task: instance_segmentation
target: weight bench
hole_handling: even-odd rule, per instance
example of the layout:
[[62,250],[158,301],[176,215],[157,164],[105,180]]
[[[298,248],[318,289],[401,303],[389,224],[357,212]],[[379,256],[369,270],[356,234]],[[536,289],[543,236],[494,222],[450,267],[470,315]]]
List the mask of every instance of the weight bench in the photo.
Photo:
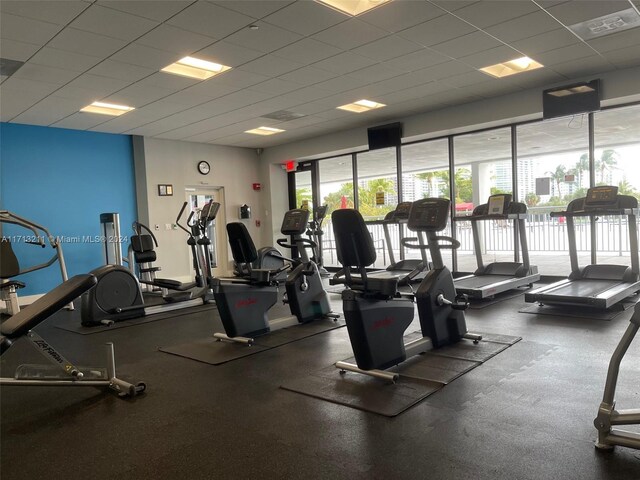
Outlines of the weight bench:
[[22,365],[17,368],[14,378],[0,378],[0,385],[43,386],[82,386],[111,389],[123,396],[134,396],[144,391],[146,387],[144,383],[131,384],[116,377],[114,349],[113,343],[106,343],[107,363],[105,368],[82,369],[74,365],[32,329],[79,296],[93,287],[97,282],[96,276],[88,274],[75,276],[52,290],[30,305],[14,315],[0,326],[0,355],[4,354],[16,340],[25,336],[39,352],[53,364],[51,365]]

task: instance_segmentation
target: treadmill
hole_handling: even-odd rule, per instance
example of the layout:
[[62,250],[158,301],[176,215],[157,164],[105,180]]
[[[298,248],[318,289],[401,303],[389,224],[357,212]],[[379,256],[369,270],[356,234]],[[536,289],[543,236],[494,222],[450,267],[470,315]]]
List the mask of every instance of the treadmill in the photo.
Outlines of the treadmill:
[[[550,213],[552,217],[566,217],[571,267],[571,273],[567,279],[540,288],[525,294],[525,302],[538,302],[542,305],[547,304],[565,306],[584,306],[600,309],[608,309],[640,290],[640,283],[637,224],[638,201],[635,197],[618,194],[618,188],[614,186],[597,186],[589,189],[586,196],[570,202],[566,211]],[[579,217],[594,218],[613,215],[627,217],[628,224],[631,266],[619,265],[595,264],[579,267],[578,260],[574,218]]]
[[[471,216],[461,216],[452,218],[455,222],[467,221],[471,222],[477,266],[476,271],[471,275],[460,277],[454,280],[457,294],[465,294],[472,299],[485,299],[493,297],[497,294],[524,286],[530,286],[541,279],[537,267],[530,265],[525,223],[528,209],[524,203],[513,202],[510,194],[490,195],[488,203],[477,206]],[[518,235],[522,257],[522,262],[495,262],[484,265],[482,257],[482,248],[480,240],[479,222],[491,220],[511,220],[517,223]]]
[[[418,241],[418,244],[424,247],[421,251],[421,259],[404,259],[396,261],[392,246],[391,237],[389,226],[395,224],[400,226],[408,223],[409,215],[413,202],[402,202],[397,205],[396,209],[386,214],[385,218],[381,220],[374,220],[364,221],[368,225],[382,225],[384,232],[386,244],[390,262],[389,266],[384,270],[379,270],[366,273],[368,278],[397,278],[399,281],[398,286],[408,285],[421,282],[430,269],[430,265],[426,255],[426,244],[421,232],[417,232],[417,237],[403,237],[400,241]],[[338,271],[330,281],[330,285],[340,284],[344,283],[345,268]]]

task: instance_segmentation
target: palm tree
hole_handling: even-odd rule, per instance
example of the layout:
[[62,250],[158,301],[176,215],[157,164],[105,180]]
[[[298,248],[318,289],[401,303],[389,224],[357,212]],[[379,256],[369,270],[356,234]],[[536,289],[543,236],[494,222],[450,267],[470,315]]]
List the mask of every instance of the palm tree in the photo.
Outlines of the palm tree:
[[558,165],[553,173],[550,171],[546,172],[554,181],[557,187],[557,191],[555,196],[561,197],[561,183],[565,182],[565,177],[567,173],[565,165]]
[[616,168],[618,154],[615,150],[611,149],[605,149],[602,153],[600,160],[596,162],[596,168],[600,173],[600,182],[604,183],[605,170],[609,170],[610,171]]
[[580,157],[578,162],[576,163],[575,168],[578,178],[578,188],[582,188],[582,172],[589,171],[589,157],[588,153],[583,153]]

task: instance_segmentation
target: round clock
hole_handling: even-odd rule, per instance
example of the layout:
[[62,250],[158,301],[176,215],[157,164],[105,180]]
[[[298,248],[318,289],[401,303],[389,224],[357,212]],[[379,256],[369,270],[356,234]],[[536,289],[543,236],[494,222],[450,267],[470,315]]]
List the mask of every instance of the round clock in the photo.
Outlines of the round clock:
[[203,175],[207,175],[210,172],[211,168],[208,162],[204,161],[200,161],[197,166],[199,173]]

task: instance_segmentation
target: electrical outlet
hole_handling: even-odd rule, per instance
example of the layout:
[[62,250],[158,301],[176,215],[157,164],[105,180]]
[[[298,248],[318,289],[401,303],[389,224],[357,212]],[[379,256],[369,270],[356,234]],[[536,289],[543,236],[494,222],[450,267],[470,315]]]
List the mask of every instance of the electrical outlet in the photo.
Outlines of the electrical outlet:
[[160,230],[160,226],[159,224],[155,224],[154,228],[157,232],[158,231]]

